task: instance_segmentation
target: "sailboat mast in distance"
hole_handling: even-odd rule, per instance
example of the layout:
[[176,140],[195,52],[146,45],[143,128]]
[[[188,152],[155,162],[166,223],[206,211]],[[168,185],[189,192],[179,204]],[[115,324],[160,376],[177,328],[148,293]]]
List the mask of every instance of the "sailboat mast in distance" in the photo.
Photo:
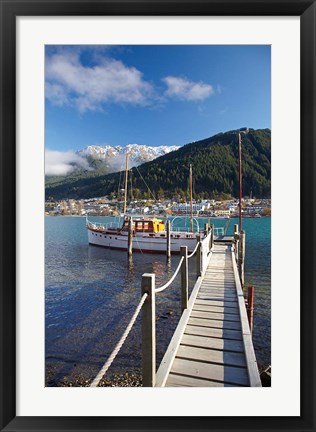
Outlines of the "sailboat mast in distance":
[[193,212],[192,189],[193,189],[192,184],[192,164],[190,164],[190,177],[189,181],[190,189],[190,229],[192,233],[193,231]]
[[[166,248],[167,244],[165,220],[154,217],[136,217],[133,221],[133,233],[131,227],[132,218],[126,218],[126,210],[128,175],[128,163],[130,153],[126,155],[125,185],[124,196],[124,219],[121,227],[109,227],[94,223],[87,220],[88,242],[91,244],[113,249],[126,250],[130,254],[131,250],[136,250],[142,253],[147,252],[151,253],[156,252],[166,253]],[[192,182],[192,167],[190,164],[190,184],[191,206],[191,232],[188,232],[187,225],[182,228],[169,231],[172,240],[169,244],[171,253],[179,253],[181,246],[186,246],[189,253],[194,251],[196,247],[197,235],[193,231],[193,216],[192,195],[193,191]],[[132,233],[136,241],[131,243]],[[203,235],[202,231],[199,235]],[[185,220],[187,223],[187,216]]]
[[126,152],[126,160],[125,173],[125,177],[124,194],[124,204],[123,215],[125,219],[126,213],[126,208],[127,194],[127,190],[128,172],[128,162],[129,154],[130,153]]

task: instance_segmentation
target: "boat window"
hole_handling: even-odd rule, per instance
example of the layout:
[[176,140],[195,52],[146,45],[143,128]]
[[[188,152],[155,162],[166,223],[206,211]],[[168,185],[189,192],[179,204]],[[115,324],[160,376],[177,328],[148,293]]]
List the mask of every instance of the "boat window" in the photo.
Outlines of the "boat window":
[[136,230],[138,231],[142,231],[143,229],[143,221],[142,223],[141,221],[137,223],[136,226]]
[[180,235],[176,235],[177,238],[180,238]]
[[160,237],[165,237],[165,234],[160,234]]

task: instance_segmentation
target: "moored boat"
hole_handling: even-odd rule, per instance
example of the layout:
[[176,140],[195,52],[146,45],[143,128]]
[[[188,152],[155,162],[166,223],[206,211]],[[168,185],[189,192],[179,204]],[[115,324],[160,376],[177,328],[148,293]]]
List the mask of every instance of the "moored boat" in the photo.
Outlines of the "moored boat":
[[127,183],[128,169],[128,153],[126,159],[123,222],[121,226],[113,227],[91,222],[87,220],[86,224],[89,244],[100,246],[113,249],[125,250],[129,250],[130,241],[132,244],[132,250],[141,252],[160,253],[166,252],[168,240],[169,237],[170,253],[180,253],[180,246],[187,246],[189,252],[192,252],[196,246],[198,233],[203,238],[203,233],[195,232],[193,228],[194,223],[192,207],[192,167],[190,164],[190,200],[191,204],[190,225],[190,230],[178,228],[168,230],[163,219],[155,218],[134,218],[126,216]]
[[[90,244],[118,250],[128,250],[129,227],[131,222],[132,238],[132,250],[140,252],[161,253],[166,253],[168,234],[164,220],[156,218],[137,218],[125,217],[121,226],[116,228],[95,223],[87,220],[88,239]],[[197,234],[203,237],[203,233],[188,231],[184,229],[178,228],[170,230],[170,249],[171,253],[180,253],[180,246],[187,246],[189,252],[192,252],[196,246],[197,240]]]

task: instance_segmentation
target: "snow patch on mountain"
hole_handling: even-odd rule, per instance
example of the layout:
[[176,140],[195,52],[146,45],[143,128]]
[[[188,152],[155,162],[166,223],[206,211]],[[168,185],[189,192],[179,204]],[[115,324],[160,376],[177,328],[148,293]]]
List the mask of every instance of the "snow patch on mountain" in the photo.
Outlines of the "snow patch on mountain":
[[156,147],[136,144],[129,144],[126,146],[115,146],[105,145],[103,146],[91,145],[77,152],[82,157],[91,157],[98,160],[104,161],[108,167],[112,172],[122,170],[125,168],[126,151],[129,153],[129,167],[137,166],[146,162],[151,161],[172,151],[178,150],[180,146],[160,146]]

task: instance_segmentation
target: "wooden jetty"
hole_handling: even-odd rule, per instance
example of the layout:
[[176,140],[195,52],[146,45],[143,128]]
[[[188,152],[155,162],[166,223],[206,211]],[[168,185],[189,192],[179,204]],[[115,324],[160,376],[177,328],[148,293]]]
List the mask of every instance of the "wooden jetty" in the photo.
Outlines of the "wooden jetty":
[[[96,387],[112,363],[125,341],[140,312],[142,316],[142,385],[148,387],[262,387],[251,337],[252,306],[248,307],[249,322],[242,288],[243,274],[244,243],[245,237],[244,232],[238,233],[236,225],[234,237],[214,237],[214,226],[206,228],[204,238],[197,236],[197,244],[195,249],[189,256],[185,245],[181,247],[179,264],[170,280],[158,289],[155,285],[155,274],[142,274],[142,296],[131,320],[116,347],[90,386]],[[179,272],[181,276],[181,304],[182,314],[168,348],[156,373],[156,310],[155,297],[173,283]],[[188,295],[188,261],[196,255],[196,270],[197,278],[189,299]],[[249,298],[253,297],[253,288],[250,294]]]
[[252,343],[245,304],[236,264],[234,252],[231,245],[219,243],[214,245],[209,263],[200,284],[192,294],[188,306],[180,321],[177,329],[157,373],[156,386],[175,387],[187,387],[261,386],[256,360]]
[[[247,315],[243,291],[244,279],[245,234],[242,228],[242,177],[241,154],[241,133],[247,133],[249,129],[243,128],[238,131],[239,149],[239,209],[240,233],[236,224],[234,228],[234,236],[227,236],[225,230],[205,225],[203,241],[198,234],[196,249],[188,256],[187,246],[181,246],[179,264],[172,278],[163,287],[155,288],[155,274],[142,274],[141,300],[129,325],[130,329],[141,309],[142,315],[142,377],[143,387],[261,387],[261,382],[252,341],[251,330],[254,305],[250,304]],[[169,287],[181,270],[181,300],[182,316],[156,374],[156,322],[155,301],[156,295]],[[197,280],[188,299],[188,260],[196,254]],[[99,379],[108,366],[109,361],[100,371],[92,385],[98,385]],[[114,351],[119,351],[127,336],[126,331]],[[253,303],[253,287],[250,288],[248,299]],[[166,243],[168,256],[170,256],[170,239]],[[191,204],[192,202],[192,185],[190,181]],[[108,361],[115,359],[114,352]],[[193,171],[190,165],[190,178]],[[193,214],[191,205],[191,219]]]
[[[186,305],[172,339],[159,367],[155,374],[155,342],[152,338],[155,333],[155,325],[153,318],[155,311],[150,305],[154,303],[155,294],[162,291],[169,286],[169,283],[159,289],[154,287],[154,279],[150,279],[150,275],[143,275],[143,292],[149,292],[146,312],[146,301],[143,313],[143,385],[161,387],[230,387],[234,386],[259,387],[261,383],[255,356],[244,297],[237,265],[236,252],[236,243],[233,237],[222,239],[214,240],[211,234],[200,242],[200,246],[196,251],[200,268],[200,272],[190,297],[187,301],[183,300],[187,291],[187,261],[193,254],[189,257],[183,249],[181,253],[183,261],[179,266],[181,270],[182,304]],[[212,237],[213,244],[209,244]]]

